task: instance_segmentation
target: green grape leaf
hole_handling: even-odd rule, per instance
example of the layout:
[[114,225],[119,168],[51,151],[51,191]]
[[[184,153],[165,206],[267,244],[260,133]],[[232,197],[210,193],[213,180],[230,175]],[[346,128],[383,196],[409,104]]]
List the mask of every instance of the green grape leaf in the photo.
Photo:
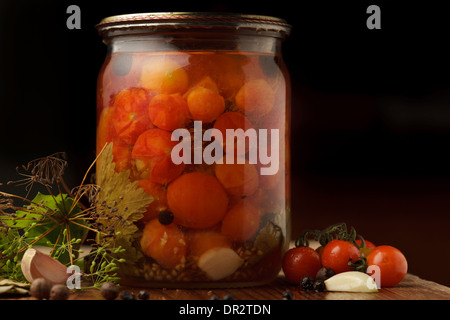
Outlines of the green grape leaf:
[[113,143],[109,143],[103,150],[98,159],[97,164],[97,183],[100,187],[97,210],[100,216],[96,221],[102,225],[102,229],[115,235],[113,238],[114,247],[121,247],[126,249],[124,257],[129,261],[131,259],[136,259],[143,254],[134,247],[134,242],[139,238],[140,234],[139,229],[136,224],[142,217],[148,205],[153,201],[153,197],[148,194],[141,188],[137,188],[137,181],[130,181],[130,170],[116,172],[112,153]]

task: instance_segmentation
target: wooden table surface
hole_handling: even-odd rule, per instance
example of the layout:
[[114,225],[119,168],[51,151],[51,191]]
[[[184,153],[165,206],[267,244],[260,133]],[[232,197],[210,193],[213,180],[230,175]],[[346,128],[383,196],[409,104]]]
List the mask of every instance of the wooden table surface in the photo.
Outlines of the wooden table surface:
[[[284,277],[281,274],[274,282],[269,285],[254,287],[227,289],[153,289],[155,288],[146,289],[150,295],[150,300],[209,300],[214,294],[220,298],[230,293],[235,300],[282,300],[283,291],[290,290],[293,294],[295,300],[450,300],[450,288],[433,282],[422,279],[414,275],[408,274],[402,282],[396,286],[391,288],[382,288],[376,293],[356,293],[334,292],[324,292],[318,293],[311,291],[303,291],[297,286],[287,283]],[[72,294],[70,299],[77,300],[98,300],[103,299],[99,290],[91,289]],[[122,287],[121,290],[126,290],[137,295],[142,288],[134,288]]]

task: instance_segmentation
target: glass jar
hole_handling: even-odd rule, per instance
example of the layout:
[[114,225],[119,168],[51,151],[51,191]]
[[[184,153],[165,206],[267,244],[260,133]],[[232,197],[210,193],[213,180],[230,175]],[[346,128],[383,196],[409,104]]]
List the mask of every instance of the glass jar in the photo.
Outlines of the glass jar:
[[96,26],[108,49],[106,59],[99,74],[97,96],[97,183],[100,187],[99,208],[99,228],[101,241],[107,241],[125,261],[119,265],[119,274],[123,284],[159,287],[232,287],[264,284],[273,281],[281,270],[281,260],[290,240],[290,170],[289,166],[290,104],[290,87],[288,74],[281,55],[281,43],[289,33],[290,27],[284,20],[266,16],[202,13],[148,13],[115,16],[104,19]]

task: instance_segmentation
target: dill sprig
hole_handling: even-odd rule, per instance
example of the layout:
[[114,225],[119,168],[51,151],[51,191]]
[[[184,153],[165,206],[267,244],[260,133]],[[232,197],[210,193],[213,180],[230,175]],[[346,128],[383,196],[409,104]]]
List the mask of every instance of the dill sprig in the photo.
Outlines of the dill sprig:
[[[17,168],[17,172],[20,177],[17,181],[9,181],[8,184],[23,187],[26,192],[26,196],[22,196],[0,191],[0,277],[21,281],[25,280],[20,270],[20,261],[25,250],[37,245],[48,247],[50,251],[50,256],[68,265],[79,263],[80,247],[86,238],[89,232],[109,238],[114,237],[114,233],[97,229],[100,216],[98,203],[99,185],[85,183],[90,172],[97,160],[98,156],[88,169],[85,174],[80,185],[70,189],[65,182],[63,176],[68,165],[65,153],[59,152],[46,157],[42,157],[31,161]],[[122,248],[110,248],[108,244],[100,245],[96,243],[84,258],[90,259],[94,264],[92,272],[85,273],[84,276],[95,280],[95,285],[107,279],[110,281],[119,279],[115,273],[118,263],[124,259],[113,258],[114,253],[123,252]],[[35,185],[43,186],[47,193],[43,194],[39,192],[33,199],[28,198]],[[99,265],[95,267],[99,260]]]

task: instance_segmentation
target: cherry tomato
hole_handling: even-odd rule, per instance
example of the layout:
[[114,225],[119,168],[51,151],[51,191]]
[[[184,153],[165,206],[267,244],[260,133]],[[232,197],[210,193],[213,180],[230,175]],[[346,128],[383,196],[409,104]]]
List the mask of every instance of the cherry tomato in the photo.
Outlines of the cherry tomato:
[[358,239],[358,240],[355,241],[358,246],[360,247],[359,250],[361,254],[362,255],[367,257],[372,251],[375,247],[376,249],[376,245],[371,242],[372,241],[364,240],[365,244],[365,247],[361,247],[362,243],[362,241]]
[[383,287],[390,287],[395,285],[402,281],[405,276],[407,272],[408,267],[406,258],[401,251],[391,246],[383,245],[377,247],[368,255],[367,260],[368,269],[373,271],[373,276],[377,277],[376,276],[377,270],[379,267],[380,285]]
[[169,208],[173,212],[176,223],[185,227],[190,228],[202,229],[212,227],[221,222],[227,212],[229,200],[225,190],[220,183],[218,179],[212,175],[200,172],[193,172],[189,173],[185,173],[170,183],[167,189],[167,199]]
[[140,134],[153,127],[148,115],[149,95],[145,89],[139,88],[128,88],[119,92],[115,98],[113,106],[114,110],[112,117],[113,124],[119,138],[129,145],[131,145],[135,143]]
[[173,268],[185,261],[186,249],[187,251],[184,233],[178,226],[173,223],[166,225],[162,225],[157,218],[148,222],[145,227],[140,242],[140,244],[144,254],[154,259],[163,267],[169,269]]
[[283,258],[282,264],[282,268],[285,275],[288,280],[293,283],[300,284],[302,278],[308,275],[314,278],[316,274],[321,267],[320,257],[318,253],[313,249],[309,247],[295,247],[297,248],[292,248],[286,252]]
[[222,221],[221,229],[221,233],[225,235],[230,239],[236,241],[241,241],[243,242],[250,239],[255,235],[259,228],[260,222],[260,214],[258,209],[256,208],[248,201],[241,200],[240,202],[230,208],[225,215]]
[[360,253],[357,247],[353,244],[347,241],[335,239],[326,244],[326,245],[323,249],[321,256],[322,267],[330,267],[336,274],[339,273],[352,270],[352,267],[348,265],[350,262],[354,262],[358,260]]
[[[370,248],[372,249],[376,248],[376,245],[370,241],[366,240],[364,240],[366,247],[366,248]],[[358,240],[355,241],[358,246],[361,246],[362,245],[362,241],[358,239]]]

